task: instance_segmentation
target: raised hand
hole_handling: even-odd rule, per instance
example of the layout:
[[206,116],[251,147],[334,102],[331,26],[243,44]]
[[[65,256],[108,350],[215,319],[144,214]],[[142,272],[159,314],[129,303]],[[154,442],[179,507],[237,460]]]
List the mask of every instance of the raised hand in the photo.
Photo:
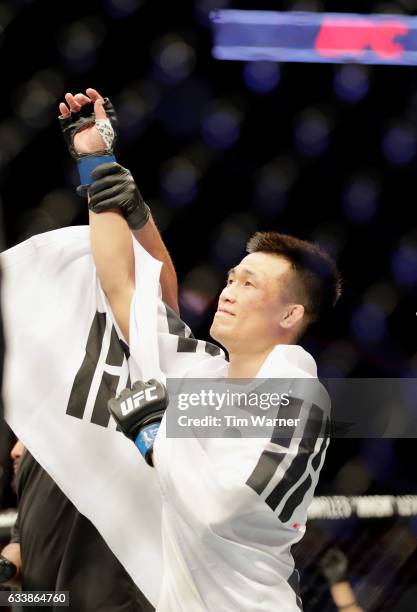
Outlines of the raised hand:
[[[71,92],[65,95],[66,104],[62,102],[59,106],[61,117],[69,119],[72,113],[79,113],[82,109],[86,110],[87,104],[97,119],[107,119],[106,113],[103,107],[103,97],[95,90],[91,88],[86,90],[87,95],[79,93],[74,96]],[[106,145],[102,137],[93,122],[76,133],[75,134],[73,140],[74,149],[79,153],[93,153],[105,149]]]
[[82,186],[91,183],[91,170],[101,163],[107,163],[115,160],[113,153],[113,147],[116,136],[116,116],[112,104],[108,98],[103,98],[94,88],[88,88],[85,94],[79,93],[75,95],[68,92],[65,96],[66,103],[60,103],[59,108],[61,114],[59,118],[61,128],[70,153],[78,162]]

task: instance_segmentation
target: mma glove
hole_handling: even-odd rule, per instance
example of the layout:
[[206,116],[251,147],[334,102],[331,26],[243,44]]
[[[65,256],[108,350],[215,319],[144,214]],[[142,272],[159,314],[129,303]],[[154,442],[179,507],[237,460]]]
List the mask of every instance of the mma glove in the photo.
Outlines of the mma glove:
[[344,582],[348,580],[347,572],[348,562],[346,557],[341,550],[334,548],[330,548],[323,556],[319,564],[321,572],[328,582],[329,586],[342,582]]
[[89,190],[90,198],[88,205],[91,210],[96,213],[100,213],[113,209],[119,209],[123,215],[131,229],[141,229],[147,222],[150,215],[150,210],[144,201],[130,171],[115,162],[103,164],[95,168],[91,173],[93,180]]
[[[115,111],[112,104],[108,98],[104,98],[103,107],[106,113],[108,119],[96,119],[94,111],[94,106],[93,102],[87,104],[81,107],[80,111],[71,113],[69,117],[60,116],[59,119],[61,129],[67,146],[72,157],[77,161],[81,182],[81,188],[76,192],[85,196],[87,191],[87,188],[91,182],[91,171],[98,165],[106,162],[115,161],[113,150],[116,139],[117,120]],[[74,147],[74,135],[94,123],[105,144],[102,150],[94,153],[78,153]]]
[[113,417],[124,434],[133,441],[141,453],[148,465],[152,466],[152,454],[153,444],[169,400],[165,386],[154,378],[146,382],[138,381],[134,383],[131,389],[124,389],[117,398],[108,401],[108,410]]
[[10,580],[15,576],[17,572],[17,568],[15,564],[11,561],[2,555],[0,555],[0,583],[4,583]]

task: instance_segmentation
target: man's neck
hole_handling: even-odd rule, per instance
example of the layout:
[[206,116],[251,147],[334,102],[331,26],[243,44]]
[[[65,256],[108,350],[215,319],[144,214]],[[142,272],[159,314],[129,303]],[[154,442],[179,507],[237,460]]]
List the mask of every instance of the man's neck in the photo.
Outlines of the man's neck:
[[229,359],[228,378],[252,378],[256,377],[260,369],[268,356],[274,348],[276,346],[272,346],[258,353],[249,352],[229,352]]

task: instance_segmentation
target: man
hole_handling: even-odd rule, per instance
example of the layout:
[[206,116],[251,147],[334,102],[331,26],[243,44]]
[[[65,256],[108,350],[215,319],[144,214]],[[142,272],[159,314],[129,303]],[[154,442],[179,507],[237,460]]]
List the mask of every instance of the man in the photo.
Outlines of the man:
[[69,609],[78,612],[102,611],[115,612],[129,612],[150,611],[154,609],[146,600],[93,525],[72,504],[47,473],[18,440],[11,452],[15,472],[18,498],[18,517],[13,530],[11,541],[1,552],[0,567],[3,562],[5,576],[11,575],[9,561],[15,565],[15,572],[4,584],[10,586],[20,586],[23,591],[69,591]]
[[[20,545],[17,539],[16,524],[12,531],[12,536],[11,541],[0,551],[0,584],[3,586],[17,587],[21,585],[21,560]],[[23,444],[18,440],[14,445],[10,453],[10,457],[12,461],[13,478],[12,485],[16,492],[16,478],[19,465],[25,451]]]
[[319,567],[328,584],[332,599],[337,609],[347,612],[365,612],[357,603],[354,591],[350,583],[347,571],[348,567],[348,560],[345,554],[339,548],[329,548],[319,562]]
[[[301,538],[304,531],[307,507],[317,482],[328,441],[328,409],[319,403],[298,402],[302,425],[287,439],[272,437],[268,439],[203,441],[196,436],[186,441],[167,436],[165,418],[156,437],[153,458],[163,495],[164,570],[162,592],[157,609],[163,612],[227,610],[292,612],[302,607],[297,592],[297,576],[290,552],[290,546]],[[316,246],[292,237],[271,232],[255,235],[248,243],[248,255],[229,273],[211,329],[211,335],[228,350],[229,364],[221,358],[197,355],[183,370],[182,376],[204,377],[209,369],[216,377],[241,378],[314,378],[317,374],[314,360],[296,343],[311,323],[335,304],[340,294],[340,278],[334,262]],[[137,282],[144,270],[138,270],[128,224],[133,208],[147,226],[146,209],[139,192],[132,190],[132,178],[119,166],[113,162],[93,169],[89,204],[92,251],[100,281],[119,326],[132,349],[141,339],[141,328],[147,324],[136,315]],[[59,109],[66,118],[93,100],[96,119],[107,120],[99,93],[87,90],[88,96],[66,94],[69,108],[62,104]],[[103,143],[95,125],[74,134],[74,148],[82,154],[103,153]],[[114,413],[124,432],[131,436],[135,412],[122,407],[126,393]],[[161,396],[155,412],[160,413],[165,401]],[[165,363],[164,374],[170,375],[169,363]]]

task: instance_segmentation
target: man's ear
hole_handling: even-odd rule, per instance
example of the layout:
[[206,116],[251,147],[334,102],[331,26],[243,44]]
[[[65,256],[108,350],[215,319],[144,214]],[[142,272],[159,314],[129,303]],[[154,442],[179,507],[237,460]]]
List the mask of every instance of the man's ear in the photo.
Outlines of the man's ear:
[[280,322],[280,326],[288,330],[295,326],[303,319],[305,310],[304,306],[300,304],[290,304],[285,310]]

